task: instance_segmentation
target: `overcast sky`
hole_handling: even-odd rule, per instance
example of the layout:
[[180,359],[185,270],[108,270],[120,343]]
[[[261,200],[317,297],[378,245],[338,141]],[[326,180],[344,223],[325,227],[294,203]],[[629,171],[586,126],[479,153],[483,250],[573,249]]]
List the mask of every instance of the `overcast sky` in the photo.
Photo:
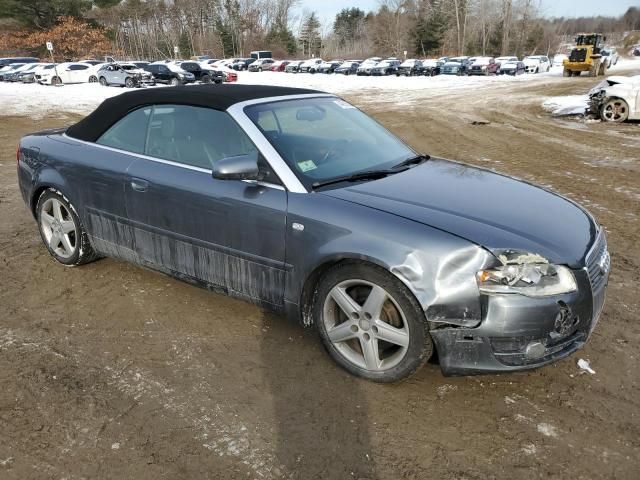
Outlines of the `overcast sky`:
[[[553,17],[589,16],[594,15],[617,16],[622,14],[631,6],[640,6],[640,0],[541,0],[542,11],[546,16]],[[304,9],[316,11],[323,22],[332,22],[335,16],[341,9],[349,7],[358,7],[366,11],[378,9],[379,1],[377,0],[301,0],[300,10]]]

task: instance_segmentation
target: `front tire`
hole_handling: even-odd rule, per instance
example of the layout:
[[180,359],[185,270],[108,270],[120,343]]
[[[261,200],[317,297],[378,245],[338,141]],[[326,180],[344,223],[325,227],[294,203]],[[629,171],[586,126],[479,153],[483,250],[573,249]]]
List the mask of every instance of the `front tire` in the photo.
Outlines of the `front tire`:
[[125,80],[125,86],[128,88],[134,88],[136,85],[136,83],[133,78],[129,77],[128,76]]
[[36,208],[37,220],[41,237],[46,248],[54,259],[67,266],[74,266],[88,263],[98,258],[89,241],[87,233],[73,207],[66,198],[53,189],[48,189],[39,197]]
[[381,268],[361,263],[345,263],[332,268],[324,275],[319,284],[312,309],[316,327],[326,349],[335,362],[350,373],[376,382],[387,383],[405,379],[417,371],[433,354],[433,346],[423,311],[414,296],[402,282]]
[[102,86],[108,86],[108,82],[107,82],[105,77],[100,77],[99,82]]
[[176,78],[172,78],[170,82],[171,85],[174,86],[179,86],[181,84],[180,80]]
[[601,119],[606,122],[617,123],[621,123],[627,120],[629,115],[629,106],[625,100],[618,98],[611,98],[605,102],[601,109],[600,114]]

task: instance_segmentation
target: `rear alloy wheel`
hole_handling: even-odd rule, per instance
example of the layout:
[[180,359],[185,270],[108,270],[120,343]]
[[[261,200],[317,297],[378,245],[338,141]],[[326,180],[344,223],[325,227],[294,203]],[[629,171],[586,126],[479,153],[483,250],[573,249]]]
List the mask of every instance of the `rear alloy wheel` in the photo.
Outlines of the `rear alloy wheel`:
[[51,84],[54,85],[60,85],[62,82],[60,78],[56,76],[54,76],[51,81]]
[[100,77],[99,81],[102,86],[108,86],[108,83],[105,77]]
[[78,265],[90,262],[98,258],[89,242],[87,234],[72,206],[64,197],[53,189],[49,189],[40,196],[36,208],[38,224],[42,240],[51,255],[59,262],[68,266]]
[[97,83],[98,81],[97,77],[93,75],[89,77],[89,83]]
[[627,102],[618,98],[611,98],[605,102],[601,109],[600,115],[602,120],[606,122],[621,123],[627,120],[629,113],[629,108]]
[[324,276],[319,286],[313,309],[314,317],[318,331],[326,349],[336,362],[352,374],[379,382],[393,382],[407,378],[428,360],[432,353],[433,346],[422,310],[410,291],[399,280],[380,268],[361,264],[344,264],[333,268]]

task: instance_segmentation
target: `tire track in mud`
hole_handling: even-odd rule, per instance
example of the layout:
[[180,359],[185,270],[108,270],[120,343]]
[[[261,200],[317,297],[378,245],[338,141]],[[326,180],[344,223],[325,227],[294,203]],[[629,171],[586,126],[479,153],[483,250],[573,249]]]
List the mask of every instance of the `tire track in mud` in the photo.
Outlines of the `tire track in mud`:
[[[98,429],[92,428],[93,434],[89,434],[86,420],[80,423],[86,438],[80,446],[98,443],[100,434],[114,422],[127,416],[133,408],[144,405],[146,410],[156,411],[154,417],[164,421],[168,417],[189,431],[201,449],[217,457],[231,457],[233,467],[226,465],[219,471],[233,474],[225,478],[250,478],[270,480],[290,477],[278,463],[274,455],[265,449],[263,445],[268,445],[256,430],[247,428],[255,419],[243,420],[215,398],[216,389],[203,378],[192,383],[191,388],[182,389],[160,378],[148,369],[135,365],[135,358],[121,358],[112,366],[108,358],[97,358],[82,347],[69,344],[63,347],[50,345],[47,337],[36,338],[20,330],[0,328],[0,354],[17,358],[35,355],[46,358],[57,357],[58,366],[53,366],[40,383],[55,382],[61,379],[82,386],[82,392],[107,389],[114,395],[114,390],[123,395],[128,406],[124,411],[110,412]],[[190,352],[187,356],[176,356],[172,366],[178,372],[183,369],[206,371],[213,366],[198,364],[195,360],[194,348],[190,344],[193,339],[187,339],[181,347]],[[67,453],[78,446],[78,441],[73,440],[67,435],[68,442],[61,448],[61,453]],[[74,473],[49,463],[46,468],[61,475]],[[83,378],[80,370],[89,366],[91,370],[90,378]],[[31,408],[42,409],[41,399],[35,398]],[[15,462],[24,452],[13,453],[11,464]],[[125,447],[118,442],[114,442],[111,449],[118,450]],[[25,388],[33,388],[27,384]]]

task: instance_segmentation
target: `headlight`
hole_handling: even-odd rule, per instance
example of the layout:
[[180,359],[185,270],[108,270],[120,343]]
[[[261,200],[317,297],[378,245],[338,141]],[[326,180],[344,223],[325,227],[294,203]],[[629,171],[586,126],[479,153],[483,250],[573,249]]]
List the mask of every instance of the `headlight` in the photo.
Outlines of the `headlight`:
[[475,276],[481,293],[506,294],[519,294],[531,297],[541,297],[569,293],[577,290],[575,278],[570,269],[564,266],[542,263],[510,263],[491,269],[479,271]]

